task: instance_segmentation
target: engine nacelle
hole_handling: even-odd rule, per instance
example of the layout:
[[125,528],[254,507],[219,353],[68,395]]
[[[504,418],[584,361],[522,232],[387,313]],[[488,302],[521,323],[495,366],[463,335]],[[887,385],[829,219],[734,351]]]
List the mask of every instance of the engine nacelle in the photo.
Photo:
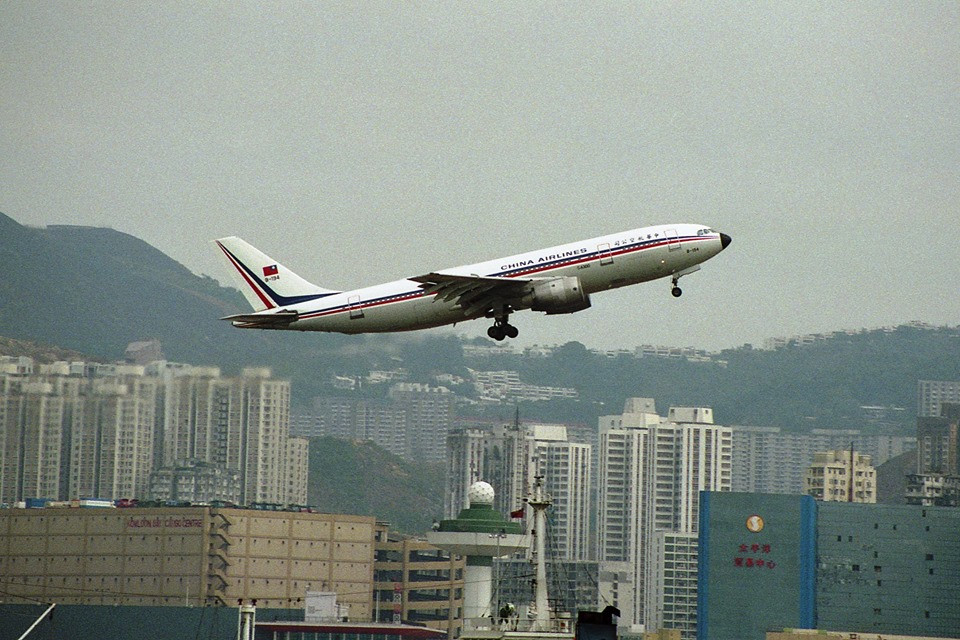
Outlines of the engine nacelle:
[[548,314],[561,314],[572,313],[589,308],[591,304],[589,296],[583,289],[579,278],[572,276],[566,276],[548,280],[535,284],[525,301],[531,310],[544,312]]

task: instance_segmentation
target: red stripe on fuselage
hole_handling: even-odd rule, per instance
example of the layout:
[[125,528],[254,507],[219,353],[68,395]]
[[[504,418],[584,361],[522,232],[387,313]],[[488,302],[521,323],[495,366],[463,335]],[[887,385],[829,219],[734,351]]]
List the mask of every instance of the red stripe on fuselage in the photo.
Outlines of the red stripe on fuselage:
[[[711,237],[689,237],[673,240],[665,240],[655,243],[633,248],[622,248],[618,250],[611,250],[602,254],[596,252],[575,260],[521,270],[500,277],[515,278],[531,274],[541,273],[561,268],[589,262],[602,258],[622,256],[628,254],[670,245],[711,239]],[[332,309],[312,312],[299,316],[300,320],[323,317],[345,312],[372,308],[388,304],[403,302],[424,296],[423,291],[389,296],[388,300],[380,300],[354,305],[345,305]]]

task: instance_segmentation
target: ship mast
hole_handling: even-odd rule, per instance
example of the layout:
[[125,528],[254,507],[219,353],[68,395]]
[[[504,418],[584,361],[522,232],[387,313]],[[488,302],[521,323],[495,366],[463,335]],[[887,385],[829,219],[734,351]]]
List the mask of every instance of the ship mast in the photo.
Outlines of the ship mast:
[[549,609],[546,570],[546,509],[552,504],[552,500],[545,494],[543,487],[543,476],[537,475],[535,479],[532,496],[526,501],[534,509],[534,520],[533,535],[535,542],[534,550],[535,574],[535,599],[534,603],[536,612],[535,623],[535,630],[546,631],[550,630]]

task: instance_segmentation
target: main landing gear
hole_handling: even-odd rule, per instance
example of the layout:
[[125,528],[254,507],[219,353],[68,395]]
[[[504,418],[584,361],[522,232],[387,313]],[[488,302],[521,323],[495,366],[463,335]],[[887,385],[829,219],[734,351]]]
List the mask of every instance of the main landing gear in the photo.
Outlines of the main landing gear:
[[495,322],[493,326],[489,327],[487,333],[489,337],[497,341],[501,341],[508,337],[512,339],[518,337],[519,331],[515,326],[508,323],[509,314],[505,314],[495,318]]

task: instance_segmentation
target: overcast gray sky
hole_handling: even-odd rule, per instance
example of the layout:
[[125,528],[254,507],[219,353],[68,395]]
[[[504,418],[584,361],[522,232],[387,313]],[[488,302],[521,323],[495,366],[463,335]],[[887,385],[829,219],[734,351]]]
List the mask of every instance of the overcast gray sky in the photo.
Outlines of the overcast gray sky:
[[[895,324],[913,320],[960,325],[960,2],[499,3],[0,2],[0,211],[27,225],[78,224],[106,226],[138,236],[192,269],[233,285],[210,240],[238,234],[321,287],[347,289],[650,224],[697,221],[732,235],[732,246],[683,282],[684,297],[673,300],[664,281],[596,295],[591,310],[567,316],[517,315],[521,344],[579,341],[591,347],[630,347],[644,343],[720,348],[784,335]],[[483,335],[485,321],[457,326],[465,336]]]

